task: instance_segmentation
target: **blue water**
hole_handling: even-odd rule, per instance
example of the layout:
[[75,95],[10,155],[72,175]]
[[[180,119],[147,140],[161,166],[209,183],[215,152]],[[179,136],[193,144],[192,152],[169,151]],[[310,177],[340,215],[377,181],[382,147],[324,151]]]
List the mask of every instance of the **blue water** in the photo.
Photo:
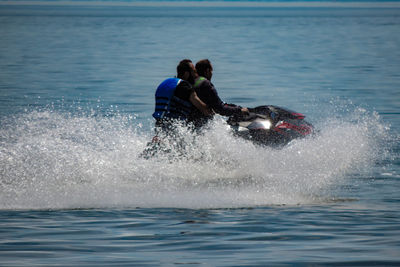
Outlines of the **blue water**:
[[[80,7],[0,6],[0,266],[159,266],[184,265],[225,266],[328,265],[361,266],[400,266],[400,134],[400,8],[353,8],[189,7],[169,8],[156,6],[136,8]],[[285,106],[305,114],[320,132],[316,137],[297,141],[282,149],[262,148],[234,137],[226,125],[223,117],[217,116],[205,133],[195,138],[182,128],[182,138],[188,142],[186,157],[143,159],[138,156],[152,137],[154,94],[155,88],[162,80],[175,74],[175,66],[183,57],[196,61],[208,57],[214,65],[213,81],[224,101],[250,107],[266,104]]]

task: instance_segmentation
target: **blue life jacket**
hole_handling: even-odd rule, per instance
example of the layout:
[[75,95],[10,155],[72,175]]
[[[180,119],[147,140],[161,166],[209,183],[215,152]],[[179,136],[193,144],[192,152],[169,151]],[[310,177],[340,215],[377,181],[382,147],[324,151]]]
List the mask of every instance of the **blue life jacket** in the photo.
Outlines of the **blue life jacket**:
[[156,119],[173,118],[185,120],[188,116],[191,110],[192,105],[190,102],[177,97],[174,94],[176,88],[182,80],[177,78],[168,78],[159,85],[156,91],[155,98],[156,103],[155,107],[155,111],[152,116]]

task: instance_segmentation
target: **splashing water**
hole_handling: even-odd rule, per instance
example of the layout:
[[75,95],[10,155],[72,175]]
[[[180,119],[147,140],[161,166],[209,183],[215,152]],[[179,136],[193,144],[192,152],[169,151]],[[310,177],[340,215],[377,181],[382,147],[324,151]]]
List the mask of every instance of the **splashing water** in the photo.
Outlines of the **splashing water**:
[[91,115],[74,115],[51,111],[34,111],[8,118],[0,129],[0,209],[43,209],[121,207],[166,207],[209,208],[310,203],[321,200],[320,195],[328,195],[330,185],[338,183],[351,173],[368,170],[373,163],[384,151],[380,144],[387,134],[388,129],[381,123],[378,114],[369,115],[366,111],[357,110],[347,119],[332,119],[317,126],[321,132],[313,138],[298,140],[281,149],[276,149],[256,146],[250,142],[233,136],[225,122],[219,118],[214,120],[207,131],[200,135],[194,135],[184,128],[180,129],[182,138],[185,142],[185,156],[171,158],[171,154],[145,159],[140,156],[153,134],[140,131],[140,123],[128,116],[98,117]]

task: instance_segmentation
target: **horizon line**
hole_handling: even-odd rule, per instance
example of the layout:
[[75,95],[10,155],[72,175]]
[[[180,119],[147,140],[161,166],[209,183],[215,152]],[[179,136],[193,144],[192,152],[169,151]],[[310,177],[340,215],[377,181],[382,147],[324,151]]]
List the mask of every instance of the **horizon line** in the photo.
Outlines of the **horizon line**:
[[136,7],[272,7],[285,7],[306,8],[321,7],[354,8],[400,8],[400,1],[373,1],[369,0],[361,1],[294,1],[275,1],[271,2],[257,1],[170,1],[157,1],[153,0],[147,1],[135,1],[131,2],[123,1],[103,1],[99,0],[93,1],[72,1],[64,0],[55,2],[46,0],[38,1],[39,0],[26,1],[0,0],[0,6],[85,6]]

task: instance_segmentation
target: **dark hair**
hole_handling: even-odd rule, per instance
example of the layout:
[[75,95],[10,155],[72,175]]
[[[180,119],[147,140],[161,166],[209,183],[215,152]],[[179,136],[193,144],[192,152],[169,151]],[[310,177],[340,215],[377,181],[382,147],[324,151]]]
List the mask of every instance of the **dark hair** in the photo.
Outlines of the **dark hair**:
[[180,61],[177,67],[177,76],[178,78],[182,78],[186,71],[187,72],[191,72],[192,70],[190,63],[192,63],[193,62],[189,59],[185,59],[181,61]]
[[212,66],[210,61],[208,59],[204,59],[197,62],[195,67],[197,72],[200,76],[205,76],[205,73],[207,69],[211,69],[212,71]]

